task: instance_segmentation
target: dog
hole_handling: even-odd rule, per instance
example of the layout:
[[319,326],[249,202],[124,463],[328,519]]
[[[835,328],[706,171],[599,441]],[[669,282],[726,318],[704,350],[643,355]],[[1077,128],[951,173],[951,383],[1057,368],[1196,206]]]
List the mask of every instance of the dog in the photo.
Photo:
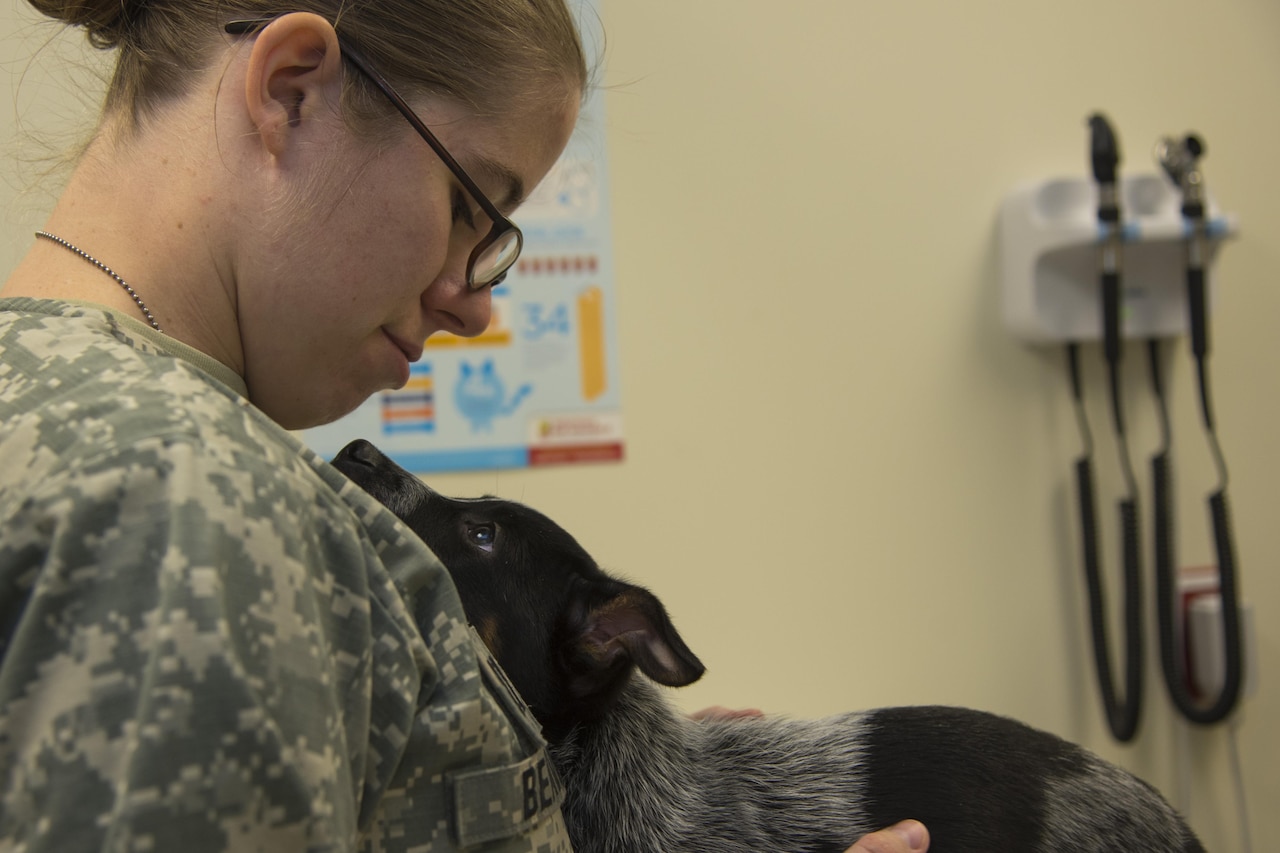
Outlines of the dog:
[[1188,853],[1205,850],[1176,811],[1150,785],[1074,744],[1007,718],[959,707],[888,707],[811,721],[773,717],[695,722],[676,710],[657,685],[680,687],[696,681],[705,669],[677,632],[660,601],[648,590],[608,575],[566,531],[532,508],[498,498],[454,499],[439,495],[363,440],[344,447],[332,464],[417,532],[449,569],[469,619],[544,729],[551,758],[567,789],[563,812],[574,848],[582,853],[803,851],[840,853],[861,835],[910,817],[927,825],[934,853],[993,851]]

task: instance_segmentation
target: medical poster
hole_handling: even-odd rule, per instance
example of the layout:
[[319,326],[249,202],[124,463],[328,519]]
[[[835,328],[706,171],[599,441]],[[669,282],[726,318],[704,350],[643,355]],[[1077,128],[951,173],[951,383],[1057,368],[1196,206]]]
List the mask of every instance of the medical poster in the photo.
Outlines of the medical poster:
[[585,104],[579,126],[564,155],[531,197],[513,216],[525,235],[524,251],[504,282],[492,292],[493,317],[487,331],[472,339],[437,333],[425,342],[425,352],[402,389],[378,394],[339,422],[302,432],[303,440],[325,458],[332,458],[350,439],[366,438],[410,471],[423,473],[621,460],[623,445],[608,197],[599,95]]

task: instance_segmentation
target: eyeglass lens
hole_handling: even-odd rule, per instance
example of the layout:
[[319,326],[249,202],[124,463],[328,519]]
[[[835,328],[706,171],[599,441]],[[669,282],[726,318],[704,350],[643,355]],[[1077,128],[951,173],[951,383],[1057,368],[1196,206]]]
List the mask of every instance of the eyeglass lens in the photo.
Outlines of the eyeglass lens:
[[509,228],[497,236],[496,240],[485,248],[473,259],[470,278],[472,286],[477,288],[492,284],[500,280],[514,263],[521,251],[522,241],[520,232],[514,228]]

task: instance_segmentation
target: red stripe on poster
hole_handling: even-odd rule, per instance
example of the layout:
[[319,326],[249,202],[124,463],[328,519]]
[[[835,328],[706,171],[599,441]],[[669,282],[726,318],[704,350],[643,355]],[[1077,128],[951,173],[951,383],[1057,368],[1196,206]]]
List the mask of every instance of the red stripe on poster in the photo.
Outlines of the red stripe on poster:
[[622,443],[575,445],[543,447],[530,447],[529,452],[529,466],[594,462],[621,461],[624,455]]

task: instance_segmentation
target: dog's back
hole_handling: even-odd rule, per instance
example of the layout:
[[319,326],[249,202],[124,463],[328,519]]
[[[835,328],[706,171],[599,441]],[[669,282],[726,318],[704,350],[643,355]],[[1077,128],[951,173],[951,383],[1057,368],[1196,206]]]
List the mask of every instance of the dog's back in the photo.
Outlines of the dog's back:
[[448,565],[469,617],[545,729],[568,790],[564,812],[576,847],[582,851],[842,851],[859,835],[909,817],[929,826],[933,851],[1131,851],[1135,853],[1192,853],[1203,849],[1178,815],[1149,785],[1068,742],[1005,718],[966,709],[931,707],[881,709],[816,721],[779,719],[692,722],[675,711],[649,680],[682,687],[704,672],[652,593],[606,575],[569,534],[533,509],[499,499],[455,500],[438,495],[365,443],[353,443],[334,464],[408,523]]
[[697,723],[674,712],[653,686],[637,678],[619,700],[618,711],[593,725],[580,727],[551,749],[565,773],[567,814],[573,838],[591,840],[582,850],[742,851],[776,850],[843,851],[856,837],[911,816],[929,827],[934,851],[1015,851],[1195,853],[1204,850],[1175,811],[1147,784],[1072,744],[1009,719],[967,709],[944,707],[886,708],[817,720],[751,719]]

